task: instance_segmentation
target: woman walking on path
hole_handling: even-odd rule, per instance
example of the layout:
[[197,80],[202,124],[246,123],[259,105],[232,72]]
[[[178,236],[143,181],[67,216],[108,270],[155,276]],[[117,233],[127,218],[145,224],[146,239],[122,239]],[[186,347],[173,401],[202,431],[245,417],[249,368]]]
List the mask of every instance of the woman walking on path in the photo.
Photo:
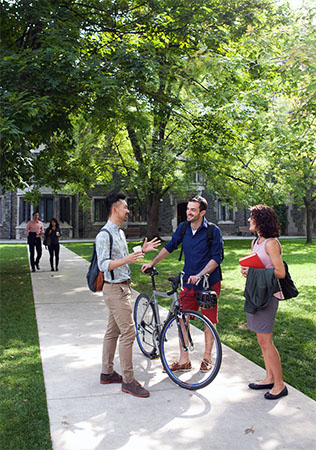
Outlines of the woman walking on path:
[[[260,389],[271,389],[265,393],[265,398],[271,400],[277,399],[288,394],[288,391],[283,380],[282,370],[280,357],[278,351],[273,342],[272,334],[279,301],[283,299],[282,290],[274,293],[268,302],[267,306],[261,309],[257,309],[253,314],[247,312],[247,325],[249,329],[256,332],[258,343],[262,351],[266,370],[266,374],[265,378],[257,383],[250,383],[248,388],[257,390]],[[258,237],[252,243],[252,251],[258,255],[266,269],[273,269],[276,278],[284,278],[286,274],[282,258],[282,250],[281,245],[277,238],[280,236],[280,224],[276,214],[272,208],[264,205],[255,205],[251,210],[249,221],[249,231],[256,232]],[[242,275],[247,278],[249,267],[242,267],[241,270]],[[252,269],[251,273],[257,270],[261,271],[261,275],[267,275],[260,269]],[[273,280],[276,281],[272,274]]]
[[52,218],[50,222],[49,226],[45,231],[45,238],[44,243],[48,248],[50,256],[50,259],[51,271],[54,271],[54,254],[55,256],[55,270],[58,271],[59,257],[60,246],[59,244],[60,230],[58,222],[55,218]]

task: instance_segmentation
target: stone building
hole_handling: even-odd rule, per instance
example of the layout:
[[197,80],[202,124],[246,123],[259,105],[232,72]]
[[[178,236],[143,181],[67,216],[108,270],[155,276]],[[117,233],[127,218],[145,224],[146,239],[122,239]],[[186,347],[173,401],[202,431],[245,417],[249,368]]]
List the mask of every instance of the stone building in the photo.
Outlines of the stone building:
[[[80,205],[78,197],[62,191],[55,193],[49,188],[41,188],[38,206],[34,207],[25,200],[26,191],[20,190],[5,192],[0,191],[0,239],[26,239],[25,232],[26,223],[31,219],[34,211],[39,211],[40,220],[44,222],[44,227],[47,227],[51,218],[56,217],[60,224],[63,239],[72,239],[94,238],[107,219],[104,204],[104,199],[107,194],[103,186],[97,186],[89,194],[90,202],[89,208],[85,209]],[[205,197],[209,203],[206,218],[215,223],[220,227],[224,235],[232,235],[245,234],[248,224],[249,211],[237,208],[231,208],[221,199],[205,191],[202,184],[197,183],[194,187],[197,192]],[[170,195],[161,202],[160,209],[160,215],[159,232],[160,236],[170,236],[180,222],[186,219],[186,200]],[[146,235],[146,215],[144,209],[139,206],[133,195],[127,197],[128,205],[131,213],[127,223],[123,224],[129,238],[138,238]],[[305,235],[305,209],[299,209],[294,205],[288,205],[288,224],[284,234],[293,235]],[[316,220],[313,222],[313,235],[316,235]]]

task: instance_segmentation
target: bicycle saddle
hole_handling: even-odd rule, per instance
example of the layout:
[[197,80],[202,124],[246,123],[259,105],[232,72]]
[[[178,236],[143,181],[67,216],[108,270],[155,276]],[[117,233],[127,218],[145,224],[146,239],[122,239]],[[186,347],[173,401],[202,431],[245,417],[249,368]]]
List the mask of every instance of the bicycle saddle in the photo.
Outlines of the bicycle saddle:
[[144,273],[149,274],[151,276],[153,276],[158,275],[158,271],[154,268],[156,267],[154,267],[146,269]]

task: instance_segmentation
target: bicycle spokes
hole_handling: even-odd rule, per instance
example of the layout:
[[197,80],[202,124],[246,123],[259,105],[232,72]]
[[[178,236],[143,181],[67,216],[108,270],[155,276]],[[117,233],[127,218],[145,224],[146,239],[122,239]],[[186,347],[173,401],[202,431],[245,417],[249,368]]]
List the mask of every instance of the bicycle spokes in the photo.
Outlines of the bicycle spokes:
[[[163,329],[160,344],[161,359],[164,367],[170,378],[182,387],[189,389],[198,389],[207,385],[214,379],[218,372],[221,363],[222,353],[220,341],[217,332],[210,322],[200,313],[193,311],[186,312],[172,317],[165,325]],[[206,371],[202,362],[204,358],[206,346],[204,328],[206,327],[213,340],[211,359],[213,364]],[[191,368],[185,367],[183,371],[173,372],[170,368],[174,362],[179,361],[181,352],[188,352]]]
[[150,358],[156,358],[158,350],[156,326],[156,322],[155,317],[154,308],[148,296],[142,294],[136,299],[134,313],[134,318],[136,329],[136,335],[138,344],[140,348],[144,355]]

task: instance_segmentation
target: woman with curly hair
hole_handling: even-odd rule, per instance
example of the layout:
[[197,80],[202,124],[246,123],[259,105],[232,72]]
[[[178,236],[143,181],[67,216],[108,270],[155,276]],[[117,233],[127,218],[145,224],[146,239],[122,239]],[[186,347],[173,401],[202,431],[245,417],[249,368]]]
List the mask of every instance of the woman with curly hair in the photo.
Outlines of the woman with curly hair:
[[[258,343],[262,351],[266,370],[266,374],[265,378],[257,383],[250,383],[248,388],[257,390],[262,389],[271,389],[264,394],[265,398],[271,400],[277,399],[288,394],[288,391],[283,380],[281,361],[278,351],[273,342],[272,334],[279,301],[284,298],[281,291],[274,294],[265,308],[259,309],[253,314],[247,312],[247,325],[249,329],[256,332]],[[273,269],[276,278],[284,278],[286,274],[282,258],[282,249],[278,238],[280,234],[280,224],[277,216],[274,210],[268,206],[262,205],[257,205],[251,208],[249,220],[249,231],[256,232],[257,237],[252,243],[252,251],[258,254],[266,269]],[[241,273],[245,278],[248,274],[248,267],[241,267]]]

